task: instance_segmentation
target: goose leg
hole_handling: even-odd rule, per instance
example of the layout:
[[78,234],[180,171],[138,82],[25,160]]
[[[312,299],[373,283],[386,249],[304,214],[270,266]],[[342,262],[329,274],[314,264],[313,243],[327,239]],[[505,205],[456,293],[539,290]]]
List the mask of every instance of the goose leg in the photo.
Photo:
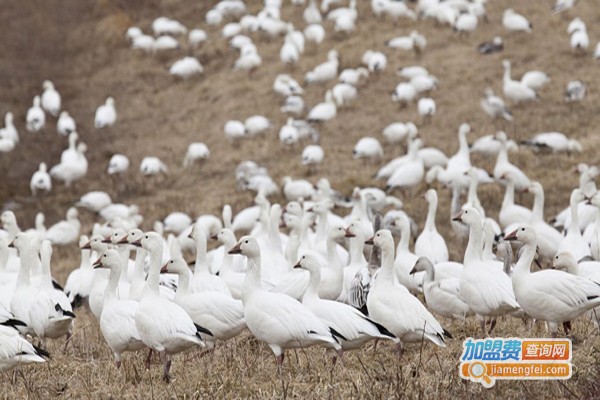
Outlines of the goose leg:
[[146,357],[144,365],[145,365],[145,369],[148,370],[150,369],[151,360],[153,352],[153,350],[151,349],[149,349],[148,356]]
[[276,360],[278,373],[280,376],[282,373],[282,367],[284,359],[284,353],[282,352],[281,354],[276,356]]
[[572,330],[571,326],[571,322],[569,321],[567,321],[563,323],[563,327],[566,336],[570,335],[570,334]]
[[494,317],[491,321],[490,325],[489,334],[491,335],[492,332],[496,325],[497,321],[496,317],[495,319]]
[[163,351],[161,352],[160,353],[160,357],[163,363],[163,375],[162,377],[165,382],[168,383],[170,382],[170,378],[169,373],[171,363],[169,358],[167,354]]
[[120,354],[116,353],[114,354],[115,358],[115,365],[117,369],[120,369],[122,362],[121,364],[121,359]]

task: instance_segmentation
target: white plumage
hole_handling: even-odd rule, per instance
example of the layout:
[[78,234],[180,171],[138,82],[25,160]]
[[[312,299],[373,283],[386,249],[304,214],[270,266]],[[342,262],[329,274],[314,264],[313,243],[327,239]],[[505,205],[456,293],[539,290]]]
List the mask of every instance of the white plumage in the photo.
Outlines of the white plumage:
[[117,113],[115,107],[115,103],[114,98],[108,97],[103,105],[99,106],[96,111],[95,118],[95,128],[100,129],[105,127],[109,127],[115,124],[117,117]]

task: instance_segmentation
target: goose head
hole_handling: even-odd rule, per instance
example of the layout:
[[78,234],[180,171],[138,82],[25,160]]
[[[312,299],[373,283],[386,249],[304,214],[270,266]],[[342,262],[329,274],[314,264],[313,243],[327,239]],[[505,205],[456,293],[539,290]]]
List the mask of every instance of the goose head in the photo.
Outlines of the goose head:
[[348,238],[353,238],[358,236],[363,237],[364,237],[364,233],[362,227],[362,226],[359,220],[353,220],[348,226],[345,230],[345,237]]
[[525,189],[525,191],[531,193],[535,195],[543,194],[543,187],[540,182],[535,181],[533,182],[532,182],[530,186]]
[[303,209],[299,202],[293,201],[288,203],[285,207],[285,213],[287,213],[293,215],[297,217],[301,217],[303,213]]
[[220,243],[224,245],[231,245],[236,242],[236,240],[235,235],[231,229],[223,228],[214,236],[219,242]]
[[33,100],[33,105],[34,107],[38,107],[39,109],[41,102],[40,96],[35,96]]
[[346,231],[345,227],[340,224],[337,224],[330,227],[328,233],[328,238],[333,240],[336,241],[345,238],[346,232]]
[[70,207],[67,212],[66,215],[67,222],[68,221],[73,221],[78,219],[78,212],[76,208],[74,207]]
[[521,226],[506,236],[505,235],[504,240],[520,241],[526,244],[535,244],[537,241],[537,236],[535,231],[532,227],[528,226]]
[[416,273],[419,272],[428,270],[433,268],[433,265],[429,258],[423,256],[418,258],[410,272],[411,275]]
[[8,247],[17,249],[20,253],[29,249],[32,244],[32,240],[33,238],[31,236],[24,232],[19,232],[9,244]]
[[459,135],[466,135],[471,132],[471,126],[467,123],[462,123],[459,128]]
[[131,244],[140,240],[141,240],[144,235],[143,231],[137,228],[130,230],[126,235],[122,235],[117,241],[116,244]]
[[304,269],[308,271],[312,274],[320,272],[321,267],[318,262],[314,255],[310,254],[303,254],[293,268],[298,269]]
[[40,258],[42,262],[42,263],[46,263],[48,264],[50,263],[50,259],[53,253],[52,243],[48,240],[43,240],[41,244],[40,251]]
[[79,245],[80,249],[84,249],[83,248],[89,241],[89,239],[87,235],[81,235],[79,241]]
[[9,227],[17,225],[17,223],[15,215],[12,211],[4,211],[0,217],[0,221],[5,229],[8,229]]
[[426,193],[424,197],[425,197],[425,200],[429,203],[433,203],[431,202],[437,201],[438,198],[437,193],[435,189],[429,189]]
[[509,70],[511,68],[511,64],[509,60],[504,59],[502,62],[503,67],[505,70]]
[[50,90],[54,89],[54,85],[53,85],[52,81],[48,80],[45,80],[43,83],[43,89],[46,90]]
[[569,273],[576,273],[577,269],[577,263],[573,255],[570,252],[566,251],[565,252],[561,252],[555,255],[552,261],[550,268],[561,270],[565,271]]
[[482,227],[483,221],[480,213],[473,207],[470,206],[465,208],[462,212],[453,218],[452,219],[453,221],[462,222],[469,226],[477,226]]
[[498,131],[494,136],[494,140],[500,141],[500,142],[505,144],[507,142],[508,138],[506,132],[502,131]]
[[94,234],[87,243],[82,246],[81,245],[81,249],[90,249],[96,251],[97,253],[101,253],[105,251],[108,247],[108,245],[104,242],[105,238],[101,235],[97,234]]
[[11,126],[13,125],[13,121],[14,117],[12,111],[11,113],[10,111],[5,114],[5,123],[7,126]]
[[112,249],[108,249],[100,255],[100,256],[93,264],[93,268],[96,269],[102,268],[106,269],[110,269],[112,271],[120,271],[122,261],[120,255],[116,250]]
[[122,243],[120,243],[124,237],[126,237],[127,234],[124,229],[118,228],[113,230],[113,231],[109,236],[105,237],[104,241],[103,242],[107,244],[111,244],[116,245]]
[[260,249],[258,243],[254,237],[250,236],[243,236],[237,243],[233,248],[228,251],[228,254],[240,254],[249,257],[254,257],[260,255]]
[[187,273],[189,273],[189,269],[187,264],[182,257],[174,257],[165,263],[162,267],[160,271],[162,273],[174,273],[180,275]]
[[163,239],[160,235],[155,232],[145,232],[142,238],[131,243],[129,243],[137,247],[141,247],[146,250],[150,252],[153,250],[160,248],[162,249],[163,243]]
[[113,97],[110,96],[106,98],[105,104],[108,106],[114,107],[115,103],[115,101]]
[[386,229],[381,229],[375,233],[373,237],[365,241],[365,244],[372,245],[379,248],[384,251],[393,251],[394,244],[394,240],[392,235],[390,231]]

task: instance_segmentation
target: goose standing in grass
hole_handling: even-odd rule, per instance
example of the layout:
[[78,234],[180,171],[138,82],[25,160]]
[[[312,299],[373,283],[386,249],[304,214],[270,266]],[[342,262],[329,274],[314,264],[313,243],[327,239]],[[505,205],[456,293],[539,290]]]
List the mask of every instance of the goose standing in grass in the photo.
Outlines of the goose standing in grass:
[[505,132],[501,131],[495,134],[495,139],[499,141],[502,146],[497,158],[493,173],[495,179],[499,180],[508,178],[513,180],[516,190],[523,190],[529,187],[531,183],[528,177],[523,171],[508,160],[508,155],[507,144],[508,140]]
[[523,31],[528,33],[532,33],[532,24],[523,16],[515,12],[511,9],[506,9],[503,13],[502,22],[503,26],[507,29],[511,31]]
[[79,237],[81,226],[78,216],[77,208],[71,206],[66,213],[66,219],[55,224],[49,228],[46,232],[45,238],[55,245],[64,245],[76,242]]
[[41,104],[43,109],[51,114],[52,116],[57,117],[59,114],[61,106],[61,98],[60,94],[56,90],[53,83],[49,80],[45,80],[43,84],[44,91],[41,97]]
[[243,236],[229,252],[231,254],[241,254],[248,258],[248,271],[242,291],[242,299],[246,324],[256,338],[267,343],[275,355],[279,373],[284,359],[284,353],[286,349],[295,348],[303,348],[315,345],[323,345],[340,351],[341,347],[335,336],[342,338],[340,334],[323,322],[307,308],[296,300],[284,294],[265,291],[263,287],[261,275],[261,260],[260,251],[257,240],[250,236]]
[[460,278],[447,278],[437,279],[435,275],[435,269],[433,263],[426,257],[419,257],[410,273],[411,275],[417,272],[425,272],[425,276],[423,282],[423,292],[427,306],[432,311],[437,314],[447,317],[463,320],[471,313],[468,305],[460,297]]
[[[39,255],[41,259],[42,271],[40,283],[38,287],[34,289],[35,294],[34,298],[29,307],[29,325],[43,344],[47,338],[58,338],[66,335],[68,340],[71,336],[71,331],[73,320],[75,317],[70,303],[65,293],[53,287],[50,269],[50,260],[52,253],[52,247],[49,241],[44,240],[39,248]],[[36,248],[38,244],[32,244],[32,249]],[[21,249],[19,249],[21,257],[23,257]],[[20,300],[13,298],[13,302]]]
[[38,169],[32,176],[30,182],[30,189],[34,197],[40,192],[46,194],[50,192],[52,188],[51,178],[47,171],[47,167],[45,163],[41,162]]
[[68,277],[64,287],[64,291],[67,296],[74,310],[85,303],[88,303],[89,297],[92,287],[92,282],[94,274],[91,261],[90,249],[81,248],[90,240],[86,235],[82,235],[79,240],[79,244],[81,255],[81,259],[79,268],[72,270]]
[[505,193],[499,214],[498,221],[503,228],[525,221],[531,221],[532,215],[532,211],[520,205],[514,204],[514,183],[509,176],[506,180],[506,186]]
[[109,175],[120,174],[125,172],[129,169],[130,162],[128,157],[122,154],[114,154],[109,161],[107,172]]
[[272,125],[271,121],[267,118],[261,115],[256,115],[249,117],[245,120],[244,125],[246,134],[253,136],[260,134],[264,132],[269,129]]
[[193,29],[189,31],[188,36],[188,42],[190,46],[194,48],[198,47],[207,40],[208,37],[205,31],[201,29]]
[[336,78],[339,63],[338,58],[338,52],[335,50],[330,50],[327,57],[329,59],[325,62],[316,66],[313,70],[306,73],[305,76],[305,83],[310,84],[316,83],[320,84]]
[[504,73],[503,78],[503,90],[504,96],[513,102],[517,103],[521,102],[534,100],[538,98],[538,96],[534,89],[531,88],[524,83],[520,81],[513,80],[511,77],[511,63],[507,60],[503,60]]
[[345,69],[339,74],[338,81],[341,83],[345,83],[356,87],[360,82],[362,78],[367,79],[369,76],[369,70],[363,67],[360,67],[355,69]]
[[14,118],[13,113],[9,111],[5,115],[5,126],[2,128],[0,128],[0,138],[5,139],[9,139],[16,144],[18,143],[20,138],[17,130],[14,124]]
[[241,299],[241,290],[246,273],[235,268],[233,256],[227,253],[227,250],[232,248],[237,242],[234,234],[232,230],[225,228],[220,230],[218,234],[212,237],[219,241],[223,246],[224,251],[223,258],[219,271],[219,275],[226,283],[234,299]]
[[499,36],[495,36],[491,41],[487,41],[482,43],[477,47],[477,51],[481,54],[485,55],[500,52],[504,50],[503,39]]
[[321,278],[321,268],[317,259],[312,254],[306,254],[301,256],[294,268],[301,268],[309,271],[310,275],[309,285],[303,297],[302,304],[306,307],[325,323],[341,335],[340,340],[342,350],[350,350],[359,348],[369,341],[376,339],[391,339],[398,343],[397,338],[383,326],[377,323],[353,307],[346,304],[331,300],[321,299],[318,292]]
[[147,347],[142,341],[136,327],[135,321],[135,317],[139,304],[137,301],[119,298],[117,292],[117,288],[121,273],[122,262],[121,257],[117,251],[111,249],[102,254],[93,265],[94,268],[105,268],[110,270],[110,277],[104,294],[103,309],[100,319],[100,329],[104,338],[114,355],[116,368],[120,368],[121,364],[121,354],[126,351],[137,351]]
[[582,101],[585,98],[587,85],[586,83],[580,80],[573,80],[568,83],[566,88],[565,95],[565,100],[567,103],[578,102]]
[[429,189],[424,196],[428,204],[429,204],[427,216],[422,233],[418,236],[415,242],[415,254],[420,257],[426,257],[435,264],[448,261],[449,257],[448,249],[444,239],[437,230],[435,221],[438,203],[438,197],[435,189]]
[[219,276],[211,274],[209,268],[209,264],[206,259],[207,238],[203,228],[200,223],[196,222],[193,226],[191,231],[188,237],[194,241],[196,253],[196,261],[194,267],[194,272],[193,277],[190,283],[190,291],[194,293],[209,291],[213,291],[221,293],[225,295],[231,296],[231,293],[225,281]]
[[537,243],[540,255],[547,259],[551,259],[556,253],[563,238],[559,231],[547,223],[544,218],[544,190],[542,186],[539,182],[533,182],[527,190],[534,195],[534,202],[532,212],[532,216],[529,220],[529,224],[536,230],[537,238]]
[[509,277],[502,271],[496,269],[482,261],[483,237],[483,220],[478,211],[472,207],[467,207],[453,219],[464,223],[469,226],[469,239],[464,258],[464,267],[460,283],[460,296],[474,313],[481,317],[481,327],[483,334],[487,334],[485,326],[485,317],[492,317],[492,322],[490,328],[490,334],[495,326],[495,318],[519,310],[519,305],[515,298]]
[[325,95],[324,102],[319,103],[312,108],[308,114],[307,118],[308,122],[323,122],[328,121],[336,117],[337,113],[337,108],[336,103],[331,90],[328,90]]
[[117,118],[117,114],[115,106],[115,102],[114,98],[109,96],[106,100],[104,104],[98,107],[95,114],[95,128],[98,129],[109,127],[115,124]]
[[167,262],[161,269],[161,273],[175,273],[178,277],[178,287],[173,301],[183,308],[195,323],[209,330],[213,335],[205,338],[206,347],[212,350],[217,340],[225,341],[240,334],[246,327],[242,302],[233,298],[229,295],[217,292],[201,292],[192,293],[189,287],[190,275],[188,265],[181,256],[176,256]]
[[418,114],[422,117],[424,121],[429,121],[435,115],[436,111],[436,105],[435,101],[431,98],[420,98],[417,104],[418,110]]
[[189,56],[181,59],[172,64],[169,69],[169,73],[184,79],[187,79],[195,75],[203,74],[203,68],[199,61],[194,57],[189,57]]
[[521,142],[522,145],[530,146],[536,150],[541,150],[548,149],[554,152],[579,152],[583,151],[583,147],[577,140],[568,138],[564,133],[555,132],[538,133],[531,138]]
[[570,199],[571,223],[567,229],[567,232],[564,238],[558,247],[557,252],[569,251],[574,256],[577,261],[587,256],[591,256],[591,252],[588,243],[584,240],[579,227],[579,221],[578,204],[585,199],[584,195],[580,189],[574,189],[571,194]]
[[58,119],[57,124],[57,131],[60,135],[67,136],[72,132],[76,132],[76,125],[75,120],[71,117],[67,111],[62,111]]
[[380,160],[383,156],[383,149],[380,143],[376,138],[370,137],[362,137],[356,144],[353,149],[352,154],[354,159],[364,159],[368,161],[373,160]]
[[112,204],[112,200],[109,194],[103,191],[91,191],[81,196],[79,201],[75,205],[78,207],[82,207],[94,213],[98,213],[99,212],[106,207]]
[[389,230],[380,230],[371,238],[365,242],[381,248],[382,266],[372,287],[367,302],[367,308],[372,319],[383,326],[400,340],[397,345],[397,349],[401,354],[403,343],[420,342],[425,339],[441,347],[446,347],[444,336],[452,337],[427,310],[419,300],[411,294],[406,287],[397,284],[394,275],[394,240]]
[[166,174],[168,170],[167,166],[157,157],[152,156],[148,156],[143,158],[140,164],[140,171],[143,176],[148,176],[161,174]]
[[322,162],[324,158],[324,152],[321,146],[317,145],[307,145],[303,150],[301,157],[301,161],[303,165],[306,165],[312,168],[317,168]]
[[568,322],[583,314],[588,310],[600,305],[600,284],[584,278],[561,271],[545,270],[531,273],[531,266],[536,253],[537,238],[534,230],[527,226],[522,226],[505,237],[505,240],[517,240],[523,243],[524,248],[518,261],[512,276],[512,283],[517,300],[525,313],[535,319],[548,321],[552,336],[557,338],[558,330],[558,324],[563,323],[565,334],[569,334],[570,326]]
[[386,183],[386,191],[390,191],[394,188],[399,188],[403,190],[411,189],[420,184],[424,177],[425,173],[423,159],[420,157],[418,152],[421,148],[423,143],[420,139],[416,139],[409,144],[408,154],[408,158],[407,162],[394,171],[392,175],[388,179]]
[[135,246],[142,247],[150,253],[150,266],[146,284],[135,315],[135,325],[141,339],[146,346],[159,352],[163,363],[163,380],[170,382],[169,372],[171,364],[171,355],[178,353],[196,346],[205,347],[203,335],[213,335],[210,331],[194,323],[188,314],[178,305],[160,296],[159,287],[159,278],[163,248],[163,239],[156,232],[147,232],[141,239],[131,243]]
[[491,88],[485,88],[485,97],[481,100],[480,104],[485,113],[491,117],[495,119],[500,117],[508,121],[512,121],[513,119],[511,111],[507,108],[504,102],[500,97],[495,95]]
[[28,109],[26,116],[26,126],[28,131],[33,132],[38,132],[44,128],[45,122],[45,114],[41,106],[41,101],[40,96],[35,96],[33,100],[33,106]]
[[533,70],[534,71],[529,71],[524,74],[521,79],[521,83],[534,90],[535,91],[539,90],[551,80],[547,74],[541,71]]

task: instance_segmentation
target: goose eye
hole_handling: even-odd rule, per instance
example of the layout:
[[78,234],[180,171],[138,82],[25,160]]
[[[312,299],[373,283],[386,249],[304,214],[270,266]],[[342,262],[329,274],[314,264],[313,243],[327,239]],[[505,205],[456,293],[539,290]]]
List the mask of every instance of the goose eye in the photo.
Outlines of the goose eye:
[[145,238],[148,239],[149,238],[146,234]]
[[105,254],[102,256],[105,258],[108,256]]
[[175,262],[172,260],[169,262],[172,264]]
[[247,244],[250,242],[247,240],[244,242]]
[[521,231],[525,231],[525,228],[521,228]]

